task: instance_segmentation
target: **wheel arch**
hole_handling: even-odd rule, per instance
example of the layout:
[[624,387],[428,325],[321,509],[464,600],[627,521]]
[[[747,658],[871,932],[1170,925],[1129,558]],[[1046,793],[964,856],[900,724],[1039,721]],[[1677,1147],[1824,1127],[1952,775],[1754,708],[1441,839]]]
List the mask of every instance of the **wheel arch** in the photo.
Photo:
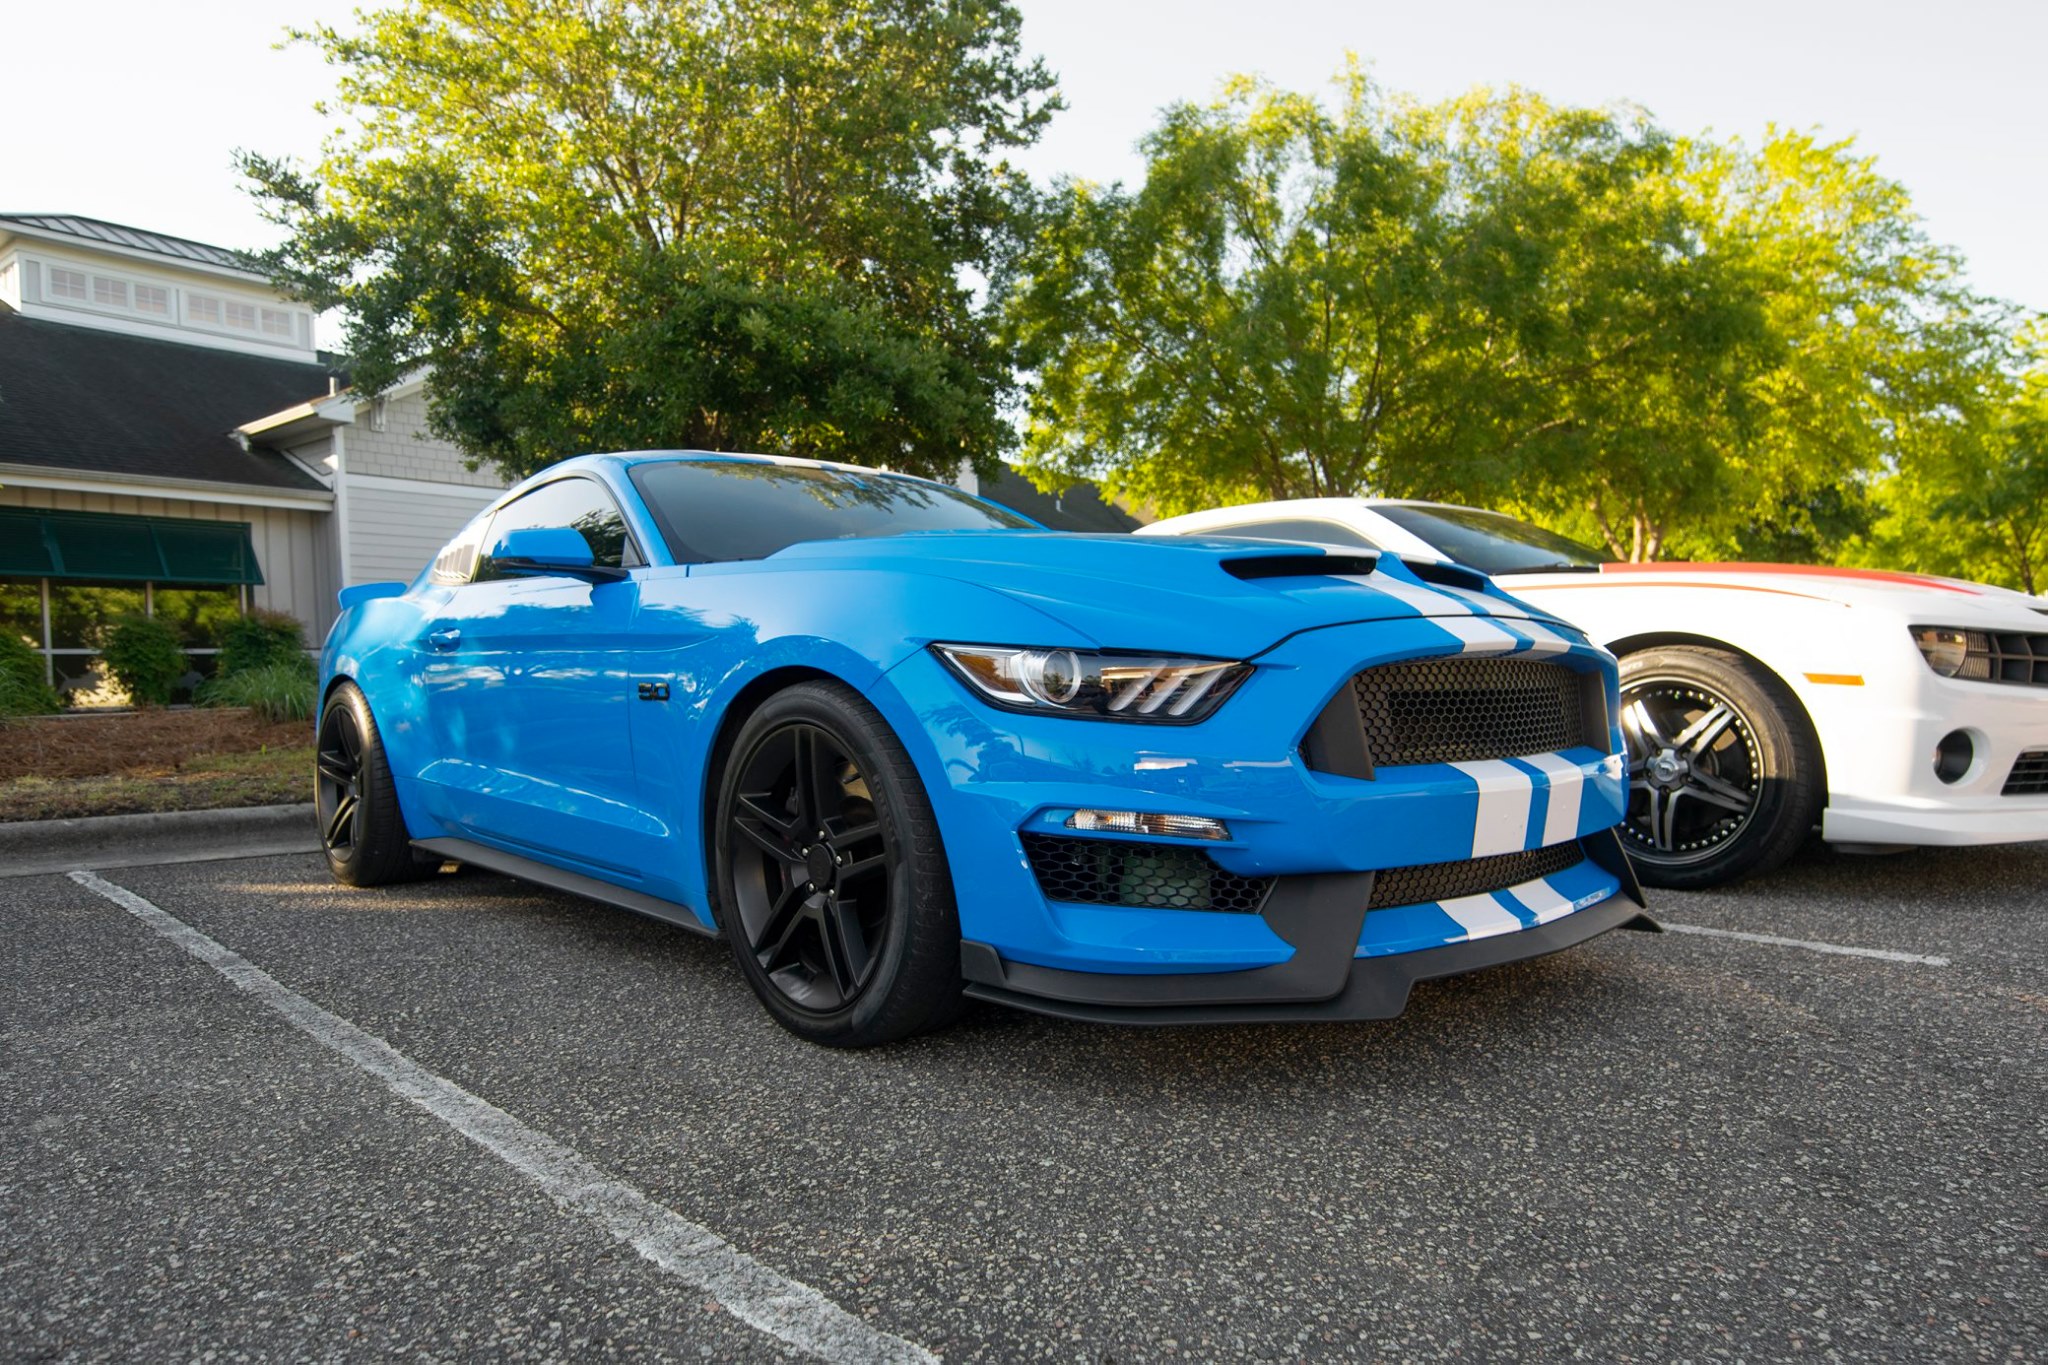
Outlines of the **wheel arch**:
[[1734,655],[1753,665],[1777,683],[1796,709],[1791,719],[1804,726],[1813,743],[1813,751],[1819,761],[1822,808],[1826,808],[1829,791],[1825,748],[1820,739],[1819,729],[1793,681],[1765,660],[1725,639],[1688,632],[1667,630],[1638,633],[1609,642],[1604,646],[1620,660],[1652,648],[1685,647],[1709,649]]

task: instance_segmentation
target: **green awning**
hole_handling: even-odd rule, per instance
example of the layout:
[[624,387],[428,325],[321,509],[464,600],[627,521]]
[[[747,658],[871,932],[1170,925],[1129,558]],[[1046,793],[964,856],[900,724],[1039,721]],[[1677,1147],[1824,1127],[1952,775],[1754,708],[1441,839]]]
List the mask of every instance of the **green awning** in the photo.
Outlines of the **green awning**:
[[248,523],[208,521],[35,509],[0,508],[0,576],[83,580],[146,581],[167,584],[263,584]]

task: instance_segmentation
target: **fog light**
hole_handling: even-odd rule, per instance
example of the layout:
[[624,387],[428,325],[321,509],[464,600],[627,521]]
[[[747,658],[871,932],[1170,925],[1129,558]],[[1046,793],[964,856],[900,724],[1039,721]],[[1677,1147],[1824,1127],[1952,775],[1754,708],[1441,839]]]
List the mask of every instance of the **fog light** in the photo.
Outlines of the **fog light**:
[[1934,757],[1934,770],[1939,779],[1946,784],[1955,784],[1967,774],[1974,762],[1974,744],[1967,732],[1959,730],[1946,735],[1937,746]]
[[1104,810],[1077,810],[1064,821],[1067,828],[1081,831],[1162,836],[1209,840],[1228,840],[1231,836],[1223,822],[1203,817]]

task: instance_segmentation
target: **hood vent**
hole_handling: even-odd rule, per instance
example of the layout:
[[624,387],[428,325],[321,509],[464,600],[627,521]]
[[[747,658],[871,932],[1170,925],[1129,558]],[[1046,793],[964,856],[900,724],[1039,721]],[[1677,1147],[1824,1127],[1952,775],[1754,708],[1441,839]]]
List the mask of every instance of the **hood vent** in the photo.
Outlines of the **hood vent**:
[[1486,591],[1490,585],[1489,580],[1476,571],[1440,562],[1403,559],[1402,563],[1413,574],[1424,582],[1476,591]]
[[1370,575],[1377,566],[1377,555],[1283,554],[1229,559],[1222,562],[1224,570],[1238,579],[1248,581],[1260,579],[1342,575]]

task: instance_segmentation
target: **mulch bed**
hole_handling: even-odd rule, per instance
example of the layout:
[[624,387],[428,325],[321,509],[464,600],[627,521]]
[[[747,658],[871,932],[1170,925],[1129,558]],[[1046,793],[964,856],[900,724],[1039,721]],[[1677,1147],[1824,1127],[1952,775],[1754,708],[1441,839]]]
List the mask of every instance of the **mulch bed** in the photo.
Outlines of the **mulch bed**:
[[178,772],[189,763],[229,753],[308,747],[312,742],[312,726],[302,722],[273,723],[238,709],[194,709],[190,710],[146,710],[95,715],[78,715],[0,724],[0,781],[16,777],[77,778],[121,774],[148,775]]

